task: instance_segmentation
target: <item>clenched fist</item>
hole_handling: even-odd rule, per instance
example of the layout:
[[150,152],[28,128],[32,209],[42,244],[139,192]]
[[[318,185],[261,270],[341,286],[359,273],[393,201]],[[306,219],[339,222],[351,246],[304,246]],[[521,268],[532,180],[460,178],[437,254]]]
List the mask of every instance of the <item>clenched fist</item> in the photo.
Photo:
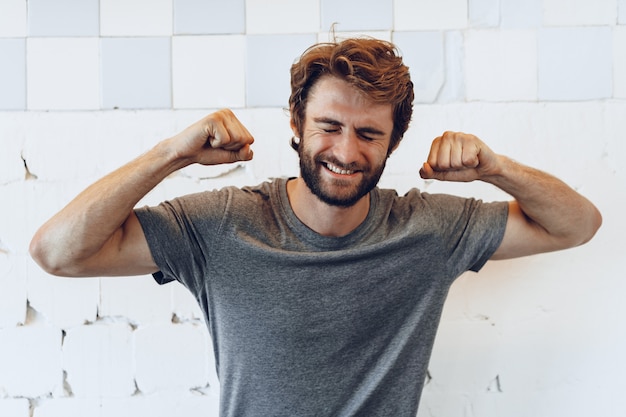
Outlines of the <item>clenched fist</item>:
[[223,109],[207,116],[188,127],[180,133],[169,140],[170,144],[178,159],[183,159],[191,163],[197,163],[205,165],[213,165],[248,160],[252,159],[253,154],[250,145],[254,142],[254,138],[237,118],[231,110]]
[[420,176],[424,179],[435,179],[445,181],[467,182],[482,179],[495,174],[498,168],[498,156],[476,136],[464,133],[447,131],[441,136],[434,139],[427,159],[420,171]]

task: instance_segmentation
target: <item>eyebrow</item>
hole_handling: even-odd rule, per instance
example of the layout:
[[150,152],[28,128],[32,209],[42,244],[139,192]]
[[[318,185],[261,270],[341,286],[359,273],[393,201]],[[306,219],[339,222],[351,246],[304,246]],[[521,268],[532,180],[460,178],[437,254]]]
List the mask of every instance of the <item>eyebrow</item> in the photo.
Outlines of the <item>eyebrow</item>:
[[[338,126],[340,127],[345,125],[342,122],[328,117],[317,117],[312,119],[315,123],[326,124],[334,126]],[[356,131],[360,133],[366,133],[376,135],[384,136],[386,132],[384,132],[379,129],[369,126],[362,127],[356,128]]]

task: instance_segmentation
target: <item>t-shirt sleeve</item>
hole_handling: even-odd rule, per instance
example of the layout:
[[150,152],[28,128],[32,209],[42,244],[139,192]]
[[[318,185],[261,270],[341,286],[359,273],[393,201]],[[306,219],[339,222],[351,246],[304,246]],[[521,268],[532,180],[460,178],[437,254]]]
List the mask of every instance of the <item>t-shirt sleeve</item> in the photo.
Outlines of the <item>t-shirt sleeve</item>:
[[167,201],[156,206],[136,208],[135,212],[143,229],[152,255],[159,269],[153,276],[160,285],[176,280],[191,289],[198,289],[201,285],[200,281],[206,276],[211,254],[211,245],[220,228],[228,193],[211,192],[205,192],[186,196]]
[[447,261],[447,266],[453,275],[458,275],[468,270],[478,272],[486,263],[501,244],[506,226],[508,215],[508,202],[484,202],[480,200],[446,195],[434,195],[430,196],[426,194],[425,197],[436,214],[443,242],[442,243]]

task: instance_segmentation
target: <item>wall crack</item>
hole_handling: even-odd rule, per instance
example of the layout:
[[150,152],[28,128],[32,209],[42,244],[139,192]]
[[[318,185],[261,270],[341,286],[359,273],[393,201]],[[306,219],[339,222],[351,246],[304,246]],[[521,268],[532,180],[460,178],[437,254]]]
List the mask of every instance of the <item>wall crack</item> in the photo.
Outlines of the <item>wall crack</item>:
[[29,170],[27,162],[22,153],[21,158],[22,159],[25,171],[25,180],[34,180],[38,179],[38,176],[34,174]]

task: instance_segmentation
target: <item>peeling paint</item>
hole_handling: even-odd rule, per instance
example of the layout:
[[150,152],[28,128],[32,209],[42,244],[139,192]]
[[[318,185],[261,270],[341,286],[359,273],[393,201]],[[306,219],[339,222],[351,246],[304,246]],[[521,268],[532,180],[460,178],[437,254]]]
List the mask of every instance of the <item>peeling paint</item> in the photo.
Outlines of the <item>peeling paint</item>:
[[29,170],[27,162],[23,155],[21,155],[21,159],[22,159],[25,170],[25,180],[34,180],[38,179],[37,175],[34,174]]

